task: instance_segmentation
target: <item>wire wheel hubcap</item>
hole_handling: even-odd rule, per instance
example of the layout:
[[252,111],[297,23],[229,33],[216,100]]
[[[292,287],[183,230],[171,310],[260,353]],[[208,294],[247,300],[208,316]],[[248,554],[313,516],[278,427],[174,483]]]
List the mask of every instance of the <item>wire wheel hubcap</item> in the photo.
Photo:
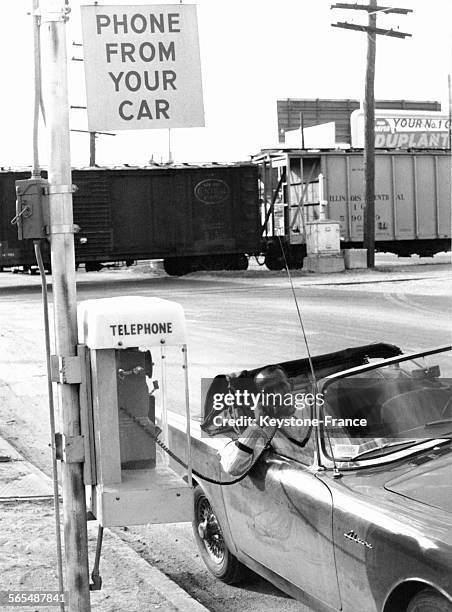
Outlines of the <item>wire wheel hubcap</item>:
[[206,549],[212,559],[219,564],[223,562],[225,557],[225,547],[223,535],[216,516],[213,512],[210,503],[204,496],[198,503],[197,522],[198,533],[203,542]]

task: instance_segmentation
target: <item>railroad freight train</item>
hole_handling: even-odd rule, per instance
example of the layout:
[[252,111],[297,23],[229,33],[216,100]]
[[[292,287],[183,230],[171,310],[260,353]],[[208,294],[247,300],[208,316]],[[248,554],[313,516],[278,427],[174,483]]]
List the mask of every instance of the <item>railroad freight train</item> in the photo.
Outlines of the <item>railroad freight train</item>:
[[[74,195],[74,223],[81,228],[75,236],[76,263],[85,265],[87,271],[100,269],[105,262],[131,262],[139,260],[162,259],[167,273],[177,275],[204,269],[246,269],[250,255],[263,255],[268,269],[280,269],[284,266],[283,249],[290,267],[301,267],[306,252],[304,222],[319,218],[320,206],[324,206],[327,217],[340,221],[342,248],[362,247],[363,219],[363,151],[273,149],[262,151],[248,163],[169,166],[138,168],[95,168],[73,170],[73,182],[78,188]],[[404,256],[412,254],[429,255],[450,249],[451,164],[449,151],[379,151],[376,155],[376,249]],[[15,214],[15,180],[29,177],[27,172],[0,171],[0,268],[19,266],[29,270],[35,263],[32,244],[17,239],[17,229],[10,223]],[[50,266],[48,251],[44,253],[45,263]],[[319,198],[323,182],[323,203]]]
[[[275,239],[276,234],[282,236],[287,259],[292,267],[298,267],[306,252],[304,229],[304,222],[315,220],[319,215],[319,207],[323,205],[327,218],[340,222],[341,244],[343,248],[361,248],[363,238],[364,180],[363,150],[344,150],[310,151],[296,149],[262,150],[253,160],[260,168],[260,198],[263,208],[263,229],[266,263],[271,270],[283,267],[280,239]],[[451,226],[451,156],[449,150],[421,151],[393,151],[379,150],[375,156],[375,242],[377,251],[394,253],[400,256],[418,255],[431,256],[436,253],[450,250]],[[319,199],[323,190],[323,202]]]
[[[76,264],[84,264],[87,271],[99,270],[105,262],[131,262],[139,260],[163,259],[165,269],[169,274],[177,275],[200,269],[245,269],[249,263],[246,255],[259,253],[261,232],[258,211],[258,169],[254,164],[237,164],[226,165],[149,167],[145,168],[91,168],[72,171],[72,182],[77,188],[73,196],[74,223],[81,229],[75,234],[75,252]],[[29,270],[35,263],[31,241],[18,241],[16,228],[9,223],[15,214],[15,180],[28,178],[27,173],[9,172],[0,172],[0,267],[22,266]],[[43,257],[47,268],[50,264],[48,248]]]

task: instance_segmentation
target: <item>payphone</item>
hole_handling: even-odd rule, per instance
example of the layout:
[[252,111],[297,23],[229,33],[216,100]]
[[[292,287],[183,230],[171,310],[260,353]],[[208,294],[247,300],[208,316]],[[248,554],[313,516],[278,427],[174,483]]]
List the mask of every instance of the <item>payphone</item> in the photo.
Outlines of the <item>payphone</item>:
[[[175,302],[153,297],[124,296],[83,301],[78,305],[79,354],[85,364],[80,390],[82,432],[85,448],[84,478],[87,489],[88,507],[101,526],[112,526],[191,521],[193,512],[190,441],[190,415],[188,385],[188,368],[185,318],[182,307]],[[164,449],[168,442],[168,408],[174,411],[185,412],[187,449],[184,459],[187,465],[187,481],[171,469]]]

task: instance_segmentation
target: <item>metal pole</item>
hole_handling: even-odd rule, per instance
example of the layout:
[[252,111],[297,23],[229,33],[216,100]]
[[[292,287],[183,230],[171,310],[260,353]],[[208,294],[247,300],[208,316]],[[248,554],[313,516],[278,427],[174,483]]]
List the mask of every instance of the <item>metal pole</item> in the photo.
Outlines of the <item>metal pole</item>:
[[[367,59],[365,93],[364,107],[365,119],[364,167],[365,195],[364,222],[363,233],[363,245],[367,250],[367,264],[368,268],[373,268],[375,264],[375,103],[374,92],[375,70],[376,42],[376,33],[368,30],[367,37]],[[376,28],[376,14],[377,0],[369,0],[369,7],[374,10],[369,12],[369,28]]]
[[[166,396],[167,392],[167,379],[166,356],[166,348],[164,344],[162,344],[161,349],[161,423],[161,438],[164,444],[168,447],[169,441],[168,421]],[[162,453],[162,465],[169,465],[169,459],[167,453]]]
[[91,132],[89,133],[90,139],[90,159],[89,163],[90,167],[91,167],[95,166],[96,162],[96,132]]
[[187,453],[187,481],[189,486],[192,487],[193,486],[192,477],[192,469],[191,446],[191,431],[190,418],[189,395],[188,361],[187,349],[187,345],[182,346],[183,360],[184,377],[185,387],[185,398],[186,420]]
[[451,74],[448,74],[448,118],[449,122],[448,137],[449,138],[448,147],[449,151],[452,151],[452,78]]
[[169,127],[168,132],[168,164],[172,164],[173,162],[173,160],[171,148],[171,130]]
[[[47,122],[50,138],[50,155],[48,172],[50,200],[50,233],[55,329],[55,345],[57,356],[76,356],[77,334],[76,307],[75,265],[71,179],[69,117],[65,23],[69,11],[64,0],[43,0],[42,33],[45,37],[47,101]],[[66,571],[66,587],[69,593],[68,612],[90,612],[88,555],[85,494],[82,463],[62,462],[63,509]],[[80,436],[80,421],[79,390],[76,384],[58,383],[58,401],[63,437]]]
[[302,148],[304,151],[305,147],[304,130],[304,117],[303,113],[300,113],[300,118],[301,132]]
[[39,149],[38,142],[39,120],[39,115],[41,95],[41,59],[39,33],[40,23],[40,19],[38,14],[39,8],[39,0],[33,0],[32,4],[33,14],[33,37],[34,59],[34,107],[33,130],[33,163],[32,178],[41,178],[41,171],[39,163]]

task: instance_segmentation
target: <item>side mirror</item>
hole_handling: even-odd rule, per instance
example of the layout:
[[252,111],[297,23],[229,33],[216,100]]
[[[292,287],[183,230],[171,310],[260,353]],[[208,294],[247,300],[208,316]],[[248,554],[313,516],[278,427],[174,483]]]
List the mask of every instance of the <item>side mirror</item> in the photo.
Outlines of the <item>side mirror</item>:
[[416,368],[410,372],[412,378],[417,379],[423,379],[425,378],[430,379],[439,378],[441,374],[439,365],[435,365],[427,368]]

